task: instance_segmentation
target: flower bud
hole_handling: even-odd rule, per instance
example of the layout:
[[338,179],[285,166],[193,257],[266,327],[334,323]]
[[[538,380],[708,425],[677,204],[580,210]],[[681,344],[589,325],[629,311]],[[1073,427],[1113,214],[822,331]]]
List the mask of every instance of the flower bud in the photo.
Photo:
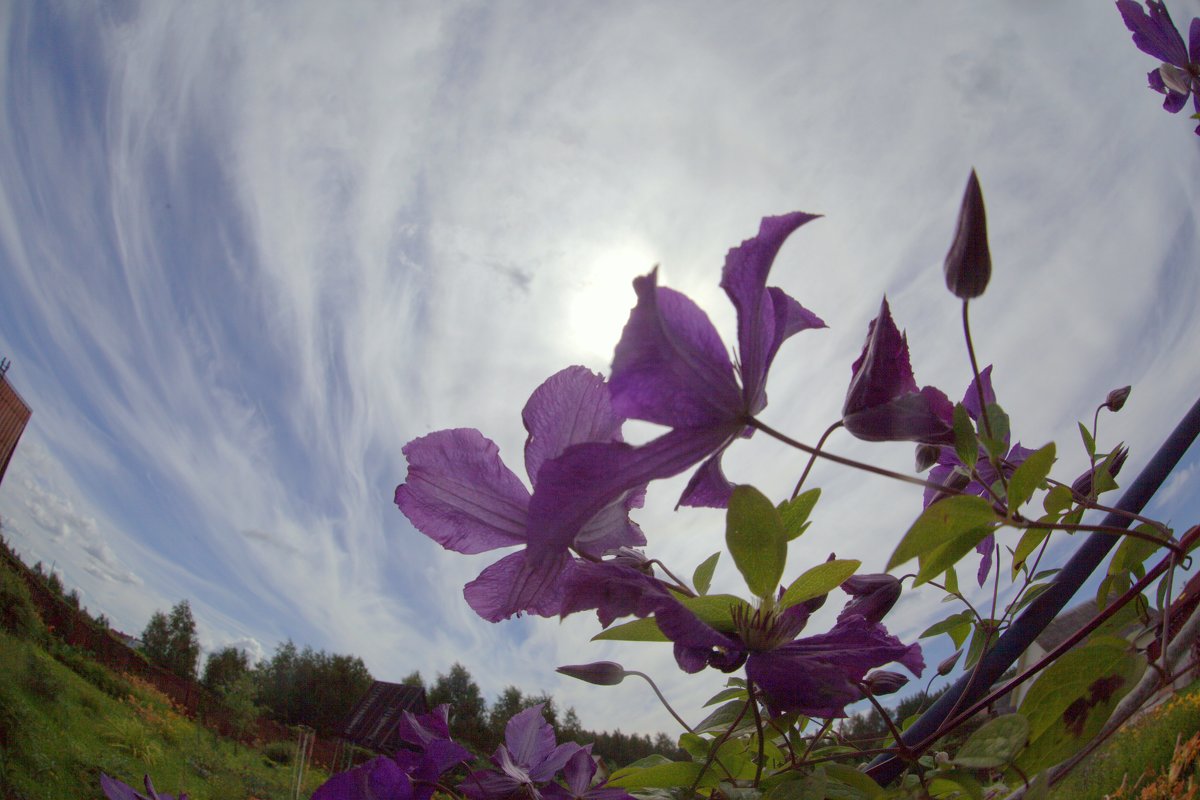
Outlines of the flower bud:
[[985,208],[981,189],[975,171],[972,170],[962,201],[955,236],[944,263],[944,270],[947,287],[955,296],[965,300],[980,296],[985,290],[990,278],[991,262],[987,236]]
[[865,688],[871,695],[876,697],[895,693],[909,682],[909,678],[901,673],[883,670],[877,670],[867,675],[864,681]]
[[[1093,471],[1089,468],[1072,483],[1071,489],[1076,498],[1087,500],[1091,497],[1093,490]],[[1118,446],[1117,452],[1110,463],[1108,470],[1111,477],[1115,478],[1121,470],[1129,454],[1129,449],[1122,444]],[[1096,470],[1103,469],[1103,463],[1096,465]]]
[[580,665],[567,665],[558,667],[556,671],[567,676],[597,685],[615,685],[621,683],[627,673],[621,665],[615,662],[607,661],[603,661]]
[[923,444],[919,444],[916,449],[915,456],[915,472],[920,473],[925,471],[937,463],[940,453],[940,447],[936,445]]
[[937,668],[937,674],[944,677],[950,673],[955,667],[963,651],[959,649],[940,663]]
[[850,615],[859,615],[871,622],[880,622],[901,596],[901,584],[898,578],[886,573],[853,576],[841,584],[841,588],[853,598],[844,608],[839,616]]
[[1121,388],[1112,390],[1107,396],[1104,406],[1113,413],[1120,411],[1123,407],[1131,392],[1131,386],[1126,386]]

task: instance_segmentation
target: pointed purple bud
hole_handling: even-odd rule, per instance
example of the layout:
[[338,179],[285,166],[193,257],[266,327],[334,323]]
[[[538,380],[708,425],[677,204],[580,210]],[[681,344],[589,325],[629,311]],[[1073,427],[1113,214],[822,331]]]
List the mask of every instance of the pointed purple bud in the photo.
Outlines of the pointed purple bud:
[[972,170],[963,198],[954,239],[945,259],[944,268],[947,287],[956,297],[967,300],[980,296],[986,288],[991,275],[991,260],[987,237],[986,217],[982,192],[976,173]]
[[937,668],[937,674],[944,677],[950,673],[955,667],[963,651],[959,649],[940,663]]
[[938,462],[941,449],[938,445],[921,444],[917,446],[915,454],[915,472],[920,473],[926,471]]
[[[1085,500],[1090,499],[1093,492],[1093,471],[1089,468],[1072,483],[1071,489],[1076,498]],[[1108,470],[1110,477],[1115,478],[1121,470],[1129,454],[1129,449],[1122,444],[1118,446],[1117,452],[1110,463]],[[1096,469],[1103,469],[1103,464],[1097,464]]]
[[621,665],[615,662],[607,661],[579,665],[567,665],[558,667],[556,671],[560,673],[592,684],[605,686],[620,684],[627,673]]
[[892,694],[898,691],[908,683],[909,679],[906,675],[896,672],[884,670],[876,670],[867,675],[864,681],[864,688],[873,696],[877,697]]
[[853,597],[839,614],[839,621],[851,615],[860,615],[870,622],[880,622],[900,597],[902,588],[899,579],[887,573],[854,575],[841,584],[841,588]]
[[1123,407],[1131,392],[1131,386],[1126,386],[1121,388],[1112,390],[1107,396],[1104,407],[1113,412],[1119,412]]

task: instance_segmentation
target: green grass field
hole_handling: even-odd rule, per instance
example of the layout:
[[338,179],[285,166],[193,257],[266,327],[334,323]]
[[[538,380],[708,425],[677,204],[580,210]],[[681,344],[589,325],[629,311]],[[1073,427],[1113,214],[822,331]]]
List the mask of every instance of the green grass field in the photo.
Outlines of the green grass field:
[[[283,800],[291,797],[291,766],[267,759],[261,751],[235,746],[177,712],[167,697],[148,685],[119,676],[90,661],[72,658],[76,670],[67,667],[35,642],[0,633],[0,799],[11,800],[103,800],[98,778],[102,772],[140,789],[143,774],[150,774],[157,790],[176,795],[182,790],[193,800]],[[307,799],[327,776],[319,770],[308,771],[300,796]],[[286,757],[278,743],[271,754]]]

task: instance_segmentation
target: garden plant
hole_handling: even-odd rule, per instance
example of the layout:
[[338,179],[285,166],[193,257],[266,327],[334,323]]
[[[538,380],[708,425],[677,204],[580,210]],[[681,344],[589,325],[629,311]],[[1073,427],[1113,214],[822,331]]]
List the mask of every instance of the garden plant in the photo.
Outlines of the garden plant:
[[[449,550],[467,554],[510,548],[463,589],[467,604],[486,621],[595,612],[601,640],[672,643],[677,668],[690,674],[712,669],[730,675],[703,720],[676,711],[687,761],[654,756],[599,778],[589,746],[556,741],[538,706],[514,715],[490,765],[468,764],[471,753],[450,739],[446,706],[401,724],[407,748],[331,778],[313,797],[429,799],[434,793],[472,800],[707,796],[734,799],[1045,796],[1079,759],[1173,679],[1200,623],[1194,617],[1176,631],[1162,613],[1154,663],[1117,632],[1170,606],[1172,578],[1188,564],[1200,527],[1180,532],[1139,512],[1200,429],[1199,403],[1117,504],[1107,501],[1130,450],[1122,443],[1105,443],[1103,418],[1121,411],[1132,389],[1116,388],[1085,413],[1078,445],[1017,439],[984,356],[973,345],[969,311],[984,298],[992,269],[981,181],[971,172],[944,262],[945,284],[960,306],[964,347],[962,385],[951,392],[917,383],[906,338],[883,297],[851,372],[841,416],[814,442],[766,423],[768,374],[784,341],[825,324],[783,289],[768,284],[773,261],[788,239],[817,217],[804,211],[765,217],[755,235],[728,251],[719,282],[737,314],[733,354],[700,306],[650,272],[634,281],[636,299],[605,377],[575,365],[555,373],[533,392],[523,409],[526,485],[480,430],[462,428],[432,432],[406,445],[407,473],[394,502],[418,530]],[[862,573],[857,559],[789,562],[789,545],[805,533],[822,491],[808,480],[816,458],[912,485],[915,520],[892,544],[886,573]],[[689,474],[678,506],[725,508],[725,549],[705,559],[689,578],[639,551],[648,539],[630,513],[645,503],[651,483]],[[1200,18],[1191,21],[1187,46],[1162,3],[1116,2],[1138,48],[1163,62],[1148,78],[1172,114],[1191,100],[1200,113]],[[728,448],[797,448],[810,458],[788,497],[769,497],[754,486],[733,484],[721,469]],[[922,637],[948,636],[955,654],[940,664],[927,664],[919,642],[898,639],[885,623],[902,592],[926,585],[944,593],[953,612],[931,623]],[[1023,672],[997,682],[1111,551],[1092,621]],[[891,720],[877,698],[897,692],[912,678],[960,669],[963,676],[916,721]],[[909,475],[839,456],[826,445],[838,429],[867,442],[912,442],[917,470]],[[864,751],[841,739],[833,724],[864,698],[887,717],[892,736],[883,746]],[[642,674],[610,661],[559,667],[561,673],[604,687]],[[746,583],[742,595],[709,592],[715,568],[721,558],[730,559]],[[1056,475],[1056,457],[1067,445],[1084,447],[1090,467],[1080,475]],[[625,443],[621,428],[628,419],[657,424],[664,432],[642,444]],[[1082,542],[1066,565],[1047,563],[1050,543],[1073,533]],[[1015,711],[978,719],[1025,683],[1029,689]],[[937,748],[940,740],[969,722],[978,727],[951,753]],[[842,606],[831,628],[813,630],[813,613],[826,603]],[[991,606],[970,603],[967,581],[990,587]],[[109,798],[144,796],[105,778]]]

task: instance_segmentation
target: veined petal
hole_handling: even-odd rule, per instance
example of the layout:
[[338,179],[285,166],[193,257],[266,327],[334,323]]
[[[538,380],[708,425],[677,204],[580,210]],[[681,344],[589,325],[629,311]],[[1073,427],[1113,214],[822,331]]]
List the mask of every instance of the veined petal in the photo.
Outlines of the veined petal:
[[402,450],[409,463],[407,481],[396,489],[395,502],[416,528],[449,550],[470,554],[525,543],[530,495],[524,484],[501,462],[497,446],[475,429],[452,429],[435,432],[408,443]]
[[1182,38],[1163,3],[1153,0],[1148,1],[1149,14],[1134,0],[1117,0],[1117,6],[1127,27],[1133,34],[1133,43],[1143,52],[1162,61],[1179,66],[1185,66],[1188,61],[1188,54]]
[[720,284],[733,303],[737,312],[739,356],[743,387],[743,403],[751,415],[765,407],[765,382],[770,365],[784,338],[793,310],[784,303],[782,319],[776,308],[776,299],[767,291],[766,281],[777,254],[792,232],[818,216],[801,212],[794,212],[786,215],[762,218],[757,236],[730,250],[727,255]]
[[519,613],[526,612],[545,617],[552,617],[561,613],[563,582],[573,568],[573,560],[564,552],[556,559],[548,562],[538,574],[537,592],[524,599],[513,589],[531,579],[525,549],[506,556],[483,570],[479,576],[464,587],[464,596],[468,604],[481,617],[491,622],[497,622]]
[[646,444],[637,447],[622,443],[587,443],[571,447],[560,456],[544,464],[529,509],[528,542],[532,561],[564,551],[573,544],[576,536],[590,520],[623,495],[652,481],[677,475],[719,449],[742,429],[740,422],[697,429],[675,429]]
[[573,366],[562,370],[549,378],[534,391],[523,409],[522,418],[528,434],[525,449],[526,472],[536,488],[538,471],[544,462],[559,455],[569,446],[586,442],[621,441],[621,426],[624,420],[613,411],[609,391],[602,377],[581,366]]
[[726,478],[721,467],[721,457],[724,451],[724,447],[703,463],[692,476],[680,497],[677,506],[720,508],[726,508],[735,485]]
[[618,414],[674,427],[701,427],[720,423],[741,414],[741,398],[728,353],[717,332],[704,312],[683,294],[657,286],[657,269],[633,282],[638,298],[616,348],[609,385],[614,409]]
[[845,717],[845,706],[862,698],[861,692],[835,663],[810,660],[790,652],[785,647],[771,651],[750,654],[746,664],[747,677],[761,689],[771,714],[777,716],[788,713],[796,713],[823,718]]
[[622,547],[639,547],[645,545],[647,540],[640,527],[629,518],[630,508],[640,507],[644,496],[644,488],[629,493],[606,506],[581,527],[575,537],[573,547],[583,555],[598,557]]
[[505,743],[516,764],[527,767],[541,761],[555,749],[555,737],[552,727],[545,721],[542,711],[545,704],[538,704],[516,714],[510,718],[505,727]]

